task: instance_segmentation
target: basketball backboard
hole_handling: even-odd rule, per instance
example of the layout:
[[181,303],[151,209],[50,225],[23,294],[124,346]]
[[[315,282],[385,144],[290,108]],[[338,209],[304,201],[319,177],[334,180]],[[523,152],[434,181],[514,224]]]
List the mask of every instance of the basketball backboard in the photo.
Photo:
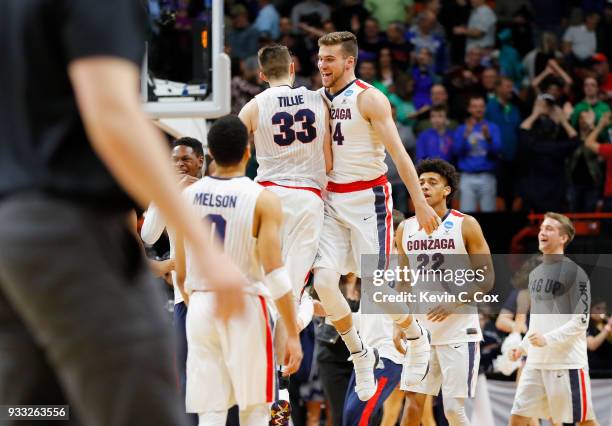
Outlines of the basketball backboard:
[[223,51],[224,44],[223,25],[224,21],[223,0],[144,0],[147,6],[149,23],[147,49],[141,79],[141,95],[145,111],[153,118],[215,118],[230,113],[230,84],[231,74],[229,57]]

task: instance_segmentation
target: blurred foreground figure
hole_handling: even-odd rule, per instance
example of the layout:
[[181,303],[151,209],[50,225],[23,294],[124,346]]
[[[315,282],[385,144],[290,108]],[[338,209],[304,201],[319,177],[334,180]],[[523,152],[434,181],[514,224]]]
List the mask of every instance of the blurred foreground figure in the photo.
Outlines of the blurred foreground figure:
[[0,53],[6,61],[0,74],[0,225],[0,404],[70,404],[72,424],[101,425],[183,425],[177,388],[171,369],[170,332],[157,286],[152,285],[143,254],[128,225],[127,215],[136,202],[143,206],[153,199],[171,227],[181,233],[200,260],[199,265],[216,295],[216,315],[222,320],[243,309],[244,301],[240,288],[246,283],[242,275],[210,240],[209,230],[182,199],[161,138],[140,110],[138,92],[139,68],[144,52],[144,16],[139,0],[81,1],[7,0],[0,3],[0,24],[5,30],[0,40]]

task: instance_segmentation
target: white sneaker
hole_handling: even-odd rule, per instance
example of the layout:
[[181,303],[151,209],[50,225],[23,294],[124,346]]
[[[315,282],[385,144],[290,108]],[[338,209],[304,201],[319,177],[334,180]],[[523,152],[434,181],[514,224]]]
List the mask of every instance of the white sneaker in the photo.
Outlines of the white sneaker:
[[429,371],[429,366],[431,350],[430,343],[431,337],[429,331],[420,326],[421,330],[421,335],[417,338],[407,339],[406,352],[403,360],[402,381],[402,389],[406,387],[418,384],[425,378]]
[[377,388],[377,381],[375,380],[374,371],[379,361],[379,355],[376,348],[364,347],[364,351],[352,355],[349,359],[353,361],[355,374],[355,379],[356,383],[355,387],[355,391],[361,401],[367,401],[375,395]]

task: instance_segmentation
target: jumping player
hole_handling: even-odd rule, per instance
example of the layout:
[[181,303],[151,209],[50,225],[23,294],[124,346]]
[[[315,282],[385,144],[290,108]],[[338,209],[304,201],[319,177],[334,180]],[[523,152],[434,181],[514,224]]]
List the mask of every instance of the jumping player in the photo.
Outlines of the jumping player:
[[[374,369],[378,362],[377,349],[364,346],[353,324],[350,309],[338,286],[340,276],[352,272],[361,275],[361,254],[379,255],[379,268],[385,268],[392,243],[391,213],[392,209],[391,188],[386,179],[385,148],[389,151],[401,177],[411,194],[419,224],[430,234],[439,225],[439,218],[427,204],[418,184],[418,179],[413,165],[400,140],[388,100],[381,92],[354,76],[358,50],[356,38],[351,32],[332,32],[319,39],[318,65],[324,87],[321,92],[331,111],[331,122],[333,165],[327,188],[324,223],[315,266],[314,286],[329,317],[349,349],[355,367],[356,383],[355,390],[360,400],[368,400],[375,394],[377,385],[374,376]],[[408,364],[414,383],[419,381],[426,375],[429,346],[426,335],[408,313],[394,318],[412,338],[404,366]]]
[[[493,281],[493,271],[489,248],[478,223],[473,217],[448,208],[448,203],[457,190],[459,175],[452,165],[441,159],[421,161],[417,166],[421,188],[429,204],[441,219],[442,225],[429,236],[421,230],[415,218],[408,219],[400,225],[396,237],[401,266],[420,267],[435,269],[461,268],[484,271],[484,279],[479,285],[469,284],[461,289],[472,293],[476,291],[489,292]],[[461,306],[457,304],[433,306],[431,310],[419,304],[417,317],[422,325],[431,333],[431,356],[429,373],[421,383],[409,385],[402,379],[400,389],[406,391],[406,402],[402,425],[420,425],[427,394],[437,396],[442,387],[445,416],[451,426],[469,424],[465,411],[465,399],[474,397],[479,365],[479,343],[482,338],[477,307]],[[421,281],[414,283],[417,289],[427,285],[426,291],[438,291],[437,283]],[[396,333],[396,348],[402,349],[400,342]],[[429,242],[424,249],[421,241]],[[435,246],[436,250],[430,250],[429,246]]]
[[510,418],[510,426],[525,426],[530,424],[530,418],[552,419],[552,422],[585,425],[596,425],[591,398],[591,390],[588,366],[586,333],[590,310],[590,283],[585,271],[564,255],[565,249],[575,236],[575,229],[570,219],[560,214],[548,212],[545,216],[538,235],[539,249],[543,254],[543,261],[529,274],[530,310],[529,329],[519,348],[513,350],[510,355],[513,361],[527,354],[527,360],[519,381]]
[[275,399],[276,381],[271,329],[267,304],[268,295],[273,299],[287,331],[284,364],[288,375],[298,370],[302,356],[292,291],[287,271],[282,262],[279,237],[282,218],[280,202],[275,195],[244,176],[249,157],[247,129],[236,116],[226,116],[216,121],[208,132],[208,146],[217,166],[214,175],[204,178],[188,187],[184,193],[196,208],[201,218],[209,220],[223,244],[225,252],[233,259],[247,277],[250,284],[244,290],[247,296],[245,313],[226,324],[212,317],[212,296],[207,283],[197,272],[189,246],[185,247],[178,235],[175,249],[177,281],[190,294],[186,325],[188,344],[186,400],[187,412],[199,413],[199,426],[226,425],[227,410],[235,404],[239,405],[241,425],[263,426],[268,424],[270,412],[269,405]]
[[272,45],[261,48],[258,57],[261,70],[260,77],[271,86],[258,95],[243,107],[239,115],[249,132],[253,133],[258,165],[256,181],[266,187],[280,198],[283,210],[283,222],[281,234],[282,256],[290,277],[296,299],[299,303],[298,322],[302,330],[312,320],[313,308],[312,300],[308,294],[302,292],[315,259],[323,223],[323,204],[321,193],[326,181],[326,173],[331,167],[331,153],[328,109],[318,93],[302,87],[292,88],[295,78],[294,63],[286,46]]

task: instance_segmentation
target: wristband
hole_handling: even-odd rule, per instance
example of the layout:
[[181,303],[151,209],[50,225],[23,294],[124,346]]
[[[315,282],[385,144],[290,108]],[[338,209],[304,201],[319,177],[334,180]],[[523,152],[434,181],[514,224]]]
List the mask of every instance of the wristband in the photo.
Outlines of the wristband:
[[271,272],[265,276],[264,281],[268,289],[273,300],[276,300],[283,296],[287,293],[292,290],[289,275],[285,267],[281,266]]

